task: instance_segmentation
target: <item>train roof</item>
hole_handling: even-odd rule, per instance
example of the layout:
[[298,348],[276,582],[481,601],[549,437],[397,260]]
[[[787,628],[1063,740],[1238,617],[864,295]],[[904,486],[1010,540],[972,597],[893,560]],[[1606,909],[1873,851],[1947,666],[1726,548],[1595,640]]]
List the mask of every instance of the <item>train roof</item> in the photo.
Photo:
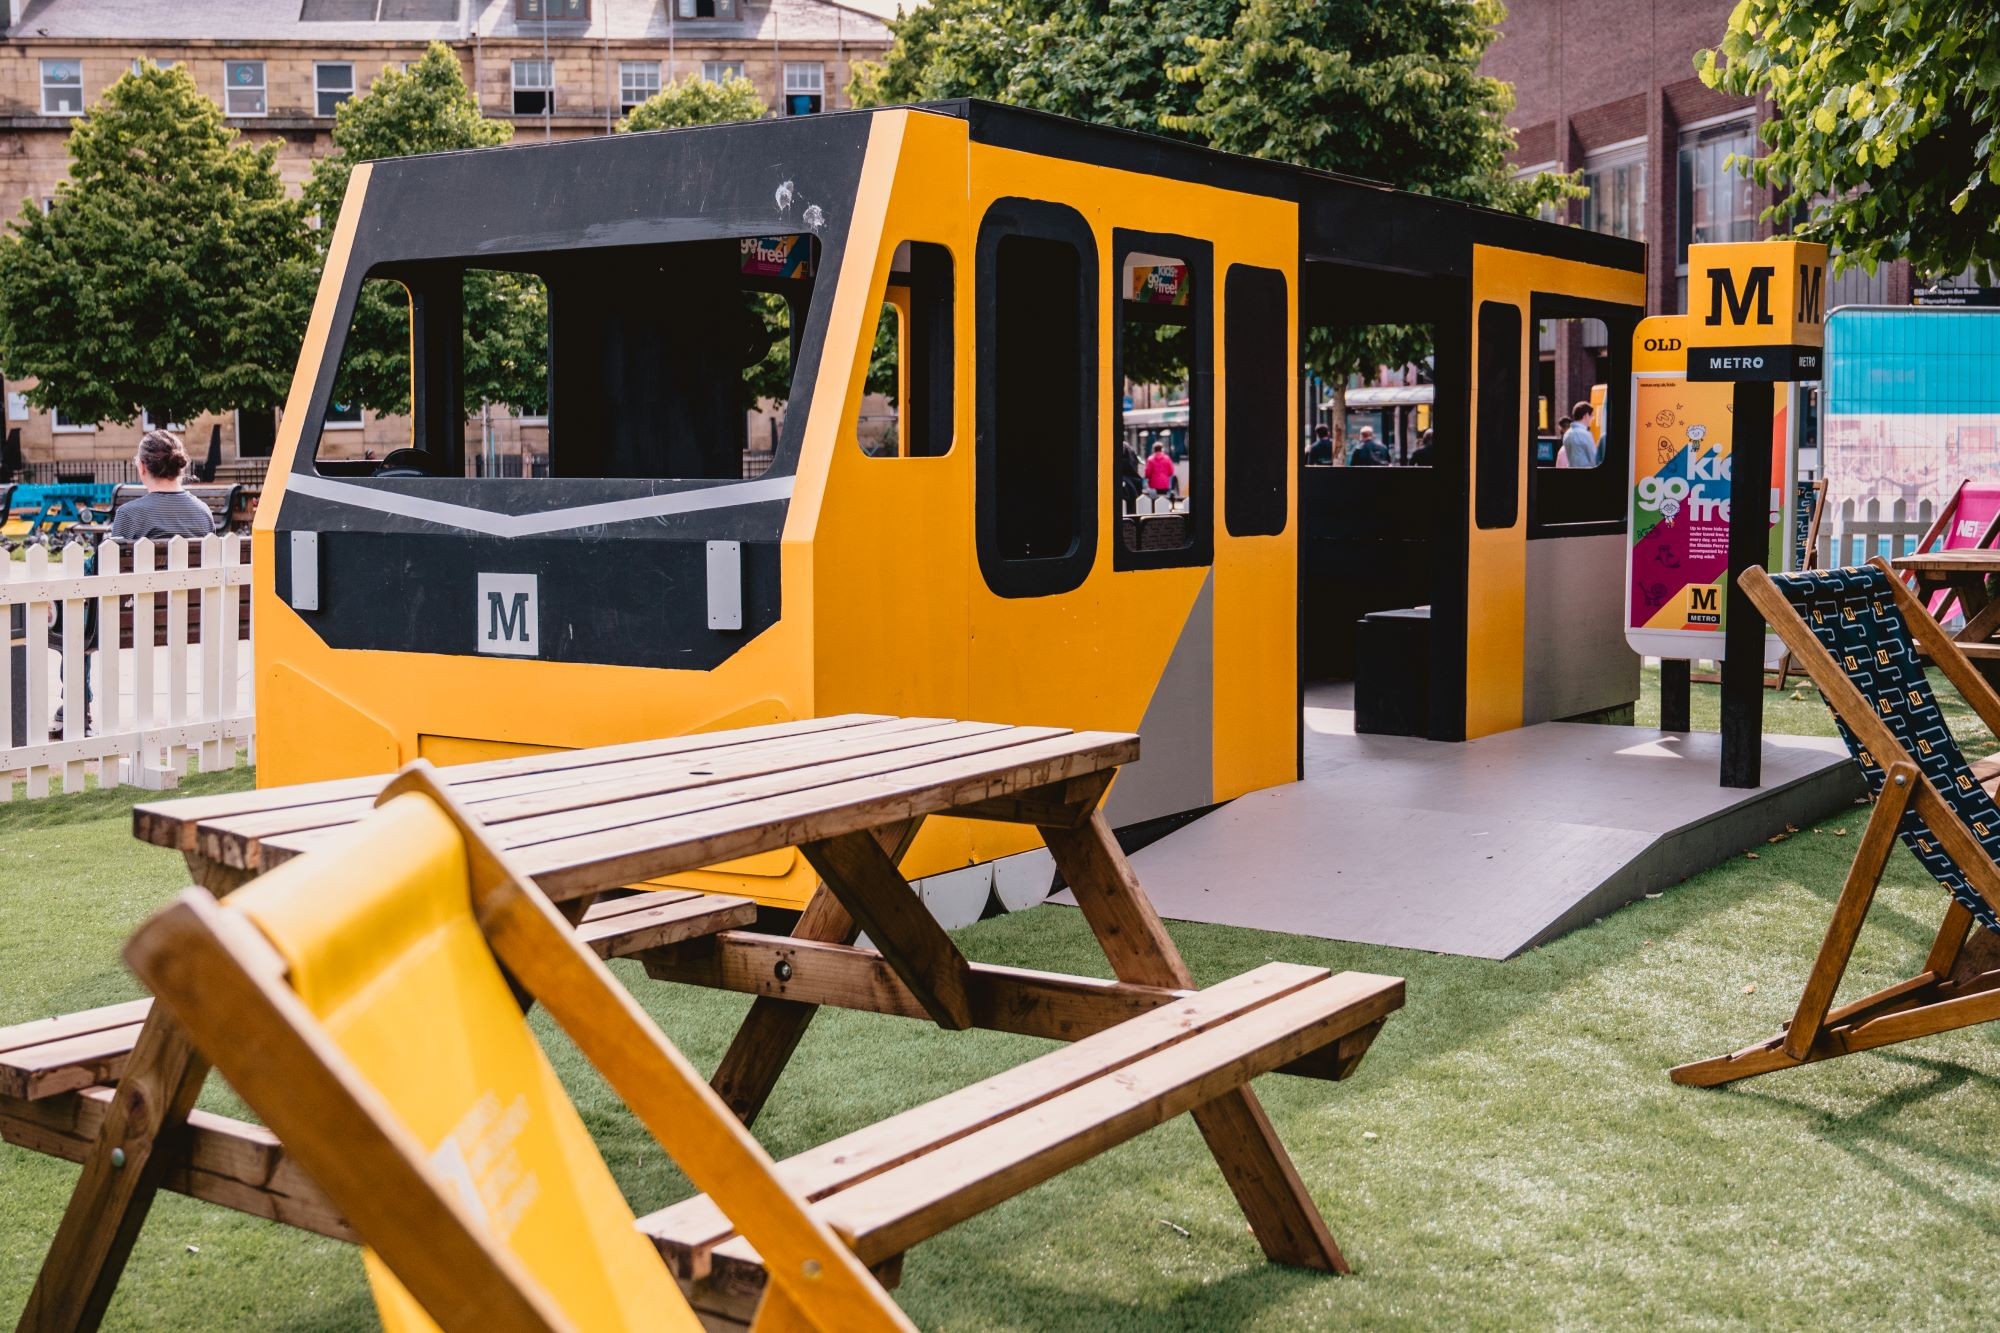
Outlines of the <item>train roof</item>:
[[[1473,244],[1486,244],[1643,273],[1645,248],[1637,242],[1291,164],[1246,157],[1159,136],[972,98],[620,135],[503,146],[379,161],[374,185],[406,205],[434,204],[430,253],[476,254],[584,245],[660,239],[654,225],[696,194],[711,226],[773,225],[769,200],[781,182],[791,182],[794,197],[852,198],[872,116],[904,109],[963,119],[974,142],[1116,169],[1193,181],[1227,190],[1291,200],[1299,205],[1302,258],[1434,277],[1468,274]],[[700,182],[699,192],[661,186],[677,177]],[[553,213],[534,222],[519,215],[524,203]],[[411,212],[401,207],[395,227],[407,236]],[[459,233],[463,243],[445,243],[446,233]]]

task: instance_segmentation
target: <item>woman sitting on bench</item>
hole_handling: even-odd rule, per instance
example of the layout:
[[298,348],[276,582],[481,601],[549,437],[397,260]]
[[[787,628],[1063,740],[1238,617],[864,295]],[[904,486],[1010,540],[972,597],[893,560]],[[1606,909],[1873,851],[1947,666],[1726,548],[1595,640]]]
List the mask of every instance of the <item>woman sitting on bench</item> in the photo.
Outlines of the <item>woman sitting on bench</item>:
[[181,535],[196,541],[215,532],[215,520],[208,506],[183,488],[182,478],[190,459],[182,442],[163,430],[146,431],[140,442],[135,463],[146,492],[118,507],[113,517],[110,536],[121,543],[147,539],[162,540]]

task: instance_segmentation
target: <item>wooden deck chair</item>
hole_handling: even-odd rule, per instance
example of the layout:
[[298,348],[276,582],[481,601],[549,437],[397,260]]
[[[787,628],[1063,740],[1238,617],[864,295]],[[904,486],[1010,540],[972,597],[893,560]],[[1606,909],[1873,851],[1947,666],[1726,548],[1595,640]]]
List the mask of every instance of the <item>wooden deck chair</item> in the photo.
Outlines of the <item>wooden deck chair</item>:
[[[2000,534],[2000,484],[1974,482],[1963,480],[1940,509],[1931,525],[1919,540],[1912,553],[1977,549],[1991,549]],[[1935,618],[1946,618],[1958,595],[1949,588],[1933,594],[1928,609]],[[1914,590],[1917,586],[1915,574],[1898,574],[1899,578]]]
[[222,901],[192,888],[138,930],[125,951],[130,966],[343,1214],[366,1247],[367,1271],[386,1327],[393,1329],[693,1329],[701,1326],[628,1206],[524,1019],[522,1000],[540,1001],[698,1187],[719,1199],[765,1258],[771,1280],[756,1319],[766,1329],[908,1329],[910,1325],[855,1254],[776,1180],[770,1158],[531,883],[517,875],[419,760],[386,788],[376,810],[338,843],[293,860]]
[[[1776,1036],[1735,1053],[1677,1067],[1671,1077],[1684,1085],[1711,1086],[2000,1018],[2000,807],[1975,778],[1943,718],[1917,653],[1922,648],[1991,728],[2000,723],[2000,699],[1909,589],[1880,558],[1865,566],[1776,576],[1753,567],[1742,577],[1745,591],[1820,690],[1876,801],[1794,1017]],[[1951,897],[1923,970],[1907,980],[1835,1009],[1832,1002],[1897,835]]]

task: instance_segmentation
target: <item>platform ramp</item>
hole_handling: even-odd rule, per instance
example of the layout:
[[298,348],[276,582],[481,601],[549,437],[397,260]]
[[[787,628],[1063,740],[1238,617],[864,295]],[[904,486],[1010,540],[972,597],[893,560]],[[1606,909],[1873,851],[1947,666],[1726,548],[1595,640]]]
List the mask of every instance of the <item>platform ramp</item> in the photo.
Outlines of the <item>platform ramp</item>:
[[1836,738],[1766,737],[1762,788],[1747,792],[1718,786],[1719,736],[1616,726],[1550,722],[1461,744],[1352,734],[1351,714],[1340,707],[1308,707],[1303,781],[1240,797],[1137,852],[1131,861],[1163,917],[1503,960],[1755,846],[1790,824],[1804,826],[1852,803],[1862,793],[1859,777]]

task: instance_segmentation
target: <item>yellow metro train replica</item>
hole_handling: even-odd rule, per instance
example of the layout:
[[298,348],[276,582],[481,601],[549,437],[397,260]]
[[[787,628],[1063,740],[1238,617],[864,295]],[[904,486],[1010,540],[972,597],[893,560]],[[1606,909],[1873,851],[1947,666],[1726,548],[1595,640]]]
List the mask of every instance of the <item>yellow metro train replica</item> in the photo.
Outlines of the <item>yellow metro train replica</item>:
[[[1144,756],[1113,789],[1111,812],[1121,826],[1201,808],[1300,776],[1304,681],[1352,641],[1355,611],[1428,605],[1428,736],[1450,741],[1630,703],[1638,672],[1619,635],[1625,428],[1612,420],[1600,469],[1534,468],[1527,394],[1542,319],[1601,318],[1614,359],[1643,311],[1643,247],[1627,241],[993,104],[958,102],[440,155],[358,167],[339,218],[255,528],[259,780],[272,785],[390,769],[420,754],[444,762],[857,711],[1141,731]],[[1302,468],[1301,330],[1384,321],[1431,324],[1435,334],[1435,465],[1425,468]],[[468,362],[491,351],[468,321],[467,285],[494,271],[534,275],[548,295],[548,476],[479,476],[466,441]],[[365,281],[400,283],[410,310],[411,439],[381,460],[341,457],[322,432]],[[1173,342],[1190,387],[1182,508],[1132,514],[1120,487],[1123,368],[1142,340]],[[770,468],[746,480],[744,368],[766,354],[759,309],[785,310],[791,391]],[[939,819],[927,826],[906,864],[918,876],[1025,849],[1013,827]],[[857,420],[881,319],[893,320],[900,414],[893,446],[863,448]],[[695,877],[783,907],[804,901],[811,871],[787,852]]]

